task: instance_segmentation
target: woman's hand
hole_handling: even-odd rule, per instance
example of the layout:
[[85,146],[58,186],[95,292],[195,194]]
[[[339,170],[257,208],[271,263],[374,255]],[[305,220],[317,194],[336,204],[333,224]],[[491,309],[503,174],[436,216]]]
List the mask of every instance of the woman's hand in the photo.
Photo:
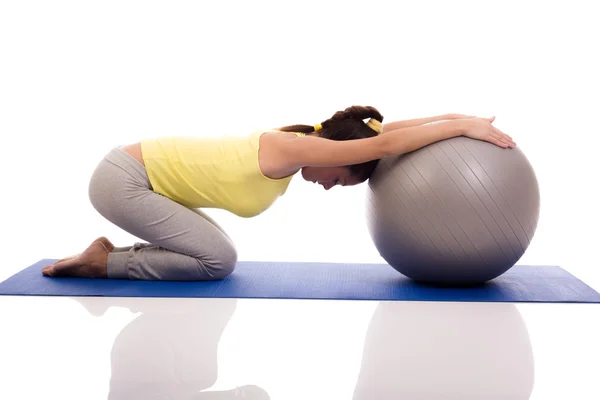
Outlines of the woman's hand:
[[476,118],[462,119],[460,122],[463,128],[464,135],[471,138],[486,141],[504,148],[514,148],[516,144],[511,137],[507,135],[492,125],[496,117],[492,117],[490,118]]

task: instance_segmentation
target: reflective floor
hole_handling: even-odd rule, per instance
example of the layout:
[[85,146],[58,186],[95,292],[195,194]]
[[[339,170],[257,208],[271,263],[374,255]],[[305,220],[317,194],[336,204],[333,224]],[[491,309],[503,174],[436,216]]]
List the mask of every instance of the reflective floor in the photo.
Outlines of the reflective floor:
[[600,399],[598,364],[600,357],[600,307],[592,305],[557,304],[451,303],[267,300],[22,297],[0,297],[0,317],[3,339],[0,345],[0,365],[3,381],[0,387],[0,399],[241,399]]
[[[497,118],[493,125],[513,137],[536,171],[542,202],[536,234],[520,265],[559,265],[600,292],[600,265],[598,257],[600,142],[597,126],[600,60],[597,49],[600,30],[596,2],[470,1],[376,1],[353,5],[341,0],[312,2],[126,1],[0,1],[0,108],[2,213],[0,282],[43,258],[61,258],[84,250],[92,240],[103,234],[120,247],[139,241],[103,218],[88,201],[89,179],[101,158],[113,147],[151,138],[179,135],[213,137],[295,124],[314,124],[353,104],[376,106],[387,122],[455,113]],[[0,297],[0,400],[188,399],[192,400],[261,399],[290,400],[471,400],[600,400],[600,305],[266,300],[22,297]],[[246,220],[220,209],[209,213],[236,242],[240,261],[383,262],[367,230],[364,210],[366,185],[325,190],[298,177],[267,213]]]

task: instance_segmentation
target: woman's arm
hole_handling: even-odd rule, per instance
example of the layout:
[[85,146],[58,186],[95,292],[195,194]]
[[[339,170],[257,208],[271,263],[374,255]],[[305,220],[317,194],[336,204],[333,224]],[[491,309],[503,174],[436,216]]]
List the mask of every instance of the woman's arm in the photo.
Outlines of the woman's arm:
[[464,134],[465,130],[462,124],[458,121],[446,121],[438,124],[412,127],[384,133],[371,138],[341,141],[337,141],[310,136],[298,137],[283,137],[279,140],[277,152],[288,167],[300,169],[307,166],[324,167],[346,166],[399,155],[410,152],[435,142]]
[[387,151],[385,157],[391,157],[396,156],[414,151],[433,143],[443,140],[463,135],[467,133],[464,125],[459,121],[445,121],[437,124],[413,126],[407,128],[384,132],[380,136]]
[[503,148],[514,148],[516,144],[511,137],[492,125],[495,120],[495,116],[490,118],[467,118],[441,122],[437,124],[425,125],[396,130],[379,135],[384,142],[383,145],[387,152],[387,156],[395,156],[411,152],[436,142],[454,137],[463,135],[476,140],[486,141]]
[[399,129],[403,129],[415,126],[419,126],[433,122],[443,121],[448,120],[465,119],[470,118],[475,118],[474,116],[470,116],[459,114],[446,114],[430,117],[407,120],[390,122],[390,123],[383,124],[383,133]]
[[341,141],[337,141],[311,136],[297,137],[293,135],[286,137],[280,136],[273,148],[275,153],[287,169],[299,169],[307,166],[322,167],[332,167],[353,165],[388,157],[394,157],[417,150],[435,142],[463,135],[473,139],[486,141],[504,148],[512,148],[516,146],[512,138],[493,126],[495,117],[487,119],[479,118],[444,121],[437,124],[416,126],[387,132],[371,138]]

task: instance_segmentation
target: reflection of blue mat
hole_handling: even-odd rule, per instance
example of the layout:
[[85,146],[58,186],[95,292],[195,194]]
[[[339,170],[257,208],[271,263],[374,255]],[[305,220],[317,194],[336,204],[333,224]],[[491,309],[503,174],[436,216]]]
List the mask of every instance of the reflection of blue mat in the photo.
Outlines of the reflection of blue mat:
[[299,299],[384,300],[425,301],[521,302],[559,302],[600,303],[600,294],[561,268],[550,266],[516,266],[500,277],[485,285],[471,288],[436,288],[412,282],[385,264],[292,263],[288,262],[240,262],[232,275],[224,281],[204,282],[166,282],[65,278],[49,278],[41,275],[41,269],[56,260],[42,260],[0,283],[0,295],[78,296],[140,297],[274,298]]

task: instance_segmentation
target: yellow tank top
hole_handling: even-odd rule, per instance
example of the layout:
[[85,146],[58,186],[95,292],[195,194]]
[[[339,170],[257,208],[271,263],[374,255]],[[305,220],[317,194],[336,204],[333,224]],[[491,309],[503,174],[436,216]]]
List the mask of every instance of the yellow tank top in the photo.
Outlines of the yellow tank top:
[[[227,210],[241,217],[253,217],[263,212],[273,204],[275,200],[286,192],[292,176],[281,179],[272,179],[267,177],[260,171],[258,158],[259,140],[265,130],[260,130],[247,137],[228,136],[216,138],[184,137],[167,137],[141,141],[142,155],[150,182],[154,191],[189,208],[218,208]],[[294,133],[299,137],[303,133]]]

